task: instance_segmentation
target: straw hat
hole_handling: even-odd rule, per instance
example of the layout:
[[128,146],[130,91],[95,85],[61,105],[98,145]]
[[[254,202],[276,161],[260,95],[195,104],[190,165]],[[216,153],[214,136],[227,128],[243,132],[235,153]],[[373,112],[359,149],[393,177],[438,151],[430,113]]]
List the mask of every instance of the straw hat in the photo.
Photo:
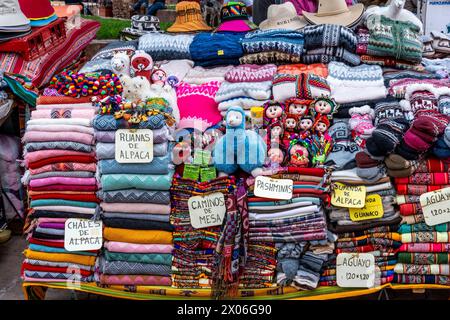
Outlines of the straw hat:
[[246,9],[246,5],[241,2],[229,2],[223,5],[220,17],[221,23],[215,31],[247,32],[256,29],[257,27],[256,25],[249,21],[248,16]]
[[29,25],[30,21],[26,17],[21,10],[19,5],[18,0],[2,0],[0,3],[0,27],[8,27],[25,25]]
[[297,15],[297,12],[294,6],[291,2],[286,2],[282,4],[273,4],[269,6],[268,11],[268,18],[260,23],[259,27],[261,30],[276,29],[287,29],[294,30],[302,28],[307,25],[307,24],[303,17]]
[[364,5],[361,3],[348,7],[345,0],[319,0],[318,5],[318,13],[311,13],[304,11],[303,14],[305,18],[309,23],[314,24],[333,24],[345,26],[349,27],[357,23],[361,18],[364,12]]
[[169,32],[185,32],[206,31],[210,31],[212,28],[207,25],[203,19],[201,12],[199,3],[192,1],[183,1],[176,4],[176,19],[174,23],[171,27],[166,30]]

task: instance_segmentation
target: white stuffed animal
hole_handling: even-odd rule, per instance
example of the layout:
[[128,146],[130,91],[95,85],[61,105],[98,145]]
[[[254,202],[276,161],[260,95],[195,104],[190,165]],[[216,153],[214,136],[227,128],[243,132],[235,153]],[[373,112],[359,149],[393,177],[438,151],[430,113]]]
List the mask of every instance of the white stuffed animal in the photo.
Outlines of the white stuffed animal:
[[134,91],[136,94],[138,100],[145,100],[151,90],[150,87],[150,83],[148,79],[144,76],[138,76],[133,78],[132,77]]
[[169,104],[173,111],[172,112],[173,117],[174,117],[176,122],[178,123],[180,119],[180,114],[179,109],[177,103],[177,97],[175,88],[174,88],[167,83],[163,85],[159,84],[152,84],[150,85],[150,89],[147,93],[146,97],[144,98],[154,98],[158,97],[166,99],[169,103]]
[[114,73],[116,73],[119,77],[120,78],[123,76],[130,76],[130,57],[124,52],[116,52],[111,60],[111,65]]
[[423,24],[420,20],[415,14],[408,10],[404,8],[405,0],[391,0],[387,6],[382,7],[376,6],[372,6],[367,9],[364,15],[364,19],[367,19],[370,15],[375,14],[382,15],[387,17],[393,20],[408,22],[410,22],[418,26],[422,35],[423,33]]
[[137,92],[134,87],[133,84],[133,79],[128,75],[123,75],[120,79],[123,89],[122,96],[125,100],[130,101],[134,101],[138,99],[137,96]]

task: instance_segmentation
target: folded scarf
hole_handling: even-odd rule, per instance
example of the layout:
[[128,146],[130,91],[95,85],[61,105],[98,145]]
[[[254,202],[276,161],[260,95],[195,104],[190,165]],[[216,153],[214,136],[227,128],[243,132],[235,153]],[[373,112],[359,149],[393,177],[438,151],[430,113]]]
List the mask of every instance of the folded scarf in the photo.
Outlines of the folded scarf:
[[76,274],[80,274],[82,277],[86,277],[92,275],[94,271],[84,270],[82,269],[77,267],[77,265],[74,265],[66,267],[57,267],[47,266],[35,265],[28,263],[23,262],[25,263],[22,264],[22,269],[26,271],[50,272],[53,273],[70,273],[76,270]]
[[34,219],[43,217],[48,218],[77,218],[82,219],[91,218],[85,214],[80,213],[62,212],[54,211],[40,210],[36,210],[29,214],[30,219]]
[[364,224],[346,225],[338,225],[330,224],[328,227],[329,230],[334,233],[341,234],[339,233],[355,232],[376,227],[390,225],[398,225],[402,219],[399,215],[395,219],[387,221],[383,221],[369,222]]
[[[450,243],[404,243],[399,249],[399,251],[412,252],[450,252]],[[430,241],[428,242],[432,242],[434,241]]]
[[445,185],[450,184],[450,176],[448,172],[432,173],[418,173],[416,172],[408,177],[402,178],[395,178],[395,184],[407,184],[428,185]]
[[419,232],[405,233],[401,234],[403,243],[414,243],[416,242],[421,243],[436,242],[441,243],[445,243],[450,242],[449,236],[450,232],[446,232],[422,231],[423,232]]
[[[171,135],[169,130],[166,125],[158,129],[154,130],[153,131],[153,141],[154,145],[159,144],[166,142],[171,139]],[[95,134],[95,138],[97,142],[110,143],[114,143],[115,141],[115,130],[111,131],[96,131]]]
[[32,174],[30,175],[27,171],[22,180],[24,184],[29,184],[30,181],[35,179],[39,179],[53,177],[62,177],[83,178],[91,178],[95,177],[95,173],[94,172],[82,171],[57,171],[53,172],[45,172],[37,174]]
[[417,265],[442,264],[449,264],[450,258],[450,253],[428,253],[424,252],[422,253],[418,252],[414,253],[404,252],[398,252],[398,257],[397,259],[399,263],[412,264]]
[[69,171],[87,171],[95,173],[97,169],[96,164],[94,163],[88,163],[66,162],[59,162],[61,163],[56,163],[45,165],[44,166],[33,169],[30,168],[29,170],[32,175],[38,174],[46,172],[55,172],[62,171],[60,172]]
[[70,141],[50,141],[48,142],[36,142],[26,143],[25,148],[26,152],[31,152],[35,151],[44,150],[55,149],[70,150],[89,153],[93,150],[93,146],[81,143]]
[[169,244],[139,244],[123,242],[109,241],[104,242],[104,247],[110,252],[134,253],[171,253],[173,249],[173,245]]
[[160,286],[169,286],[173,283],[170,277],[160,276],[136,275],[109,275],[101,274],[99,281],[101,284],[114,285],[137,285]]
[[100,205],[103,211],[112,212],[136,213],[143,214],[165,214],[169,215],[170,213],[171,206],[167,204],[138,203],[101,203]]
[[259,53],[269,51],[276,51],[294,55],[299,57],[303,54],[304,38],[303,33],[291,30],[275,29],[270,30],[259,30],[247,33],[241,41],[242,47],[246,53]]
[[95,214],[95,208],[85,208],[74,206],[38,206],[33,209],[47,211],[49,211],[66,212],[71,213],[78,213],[87,215],[91,215]]
[[[38,252],[57,253],[71,254],[71,252],[66,250],[63,248],[54,247],[42,245],[34,244],[29,244],[28,250],[32,250]],[[77,254],[79,255],[94,256],[94,258],[97,254],[96,253],[81,251],[77,251],[76,255]]]
[[104,230],[103,237],[107,240],[113,241],[126,242],[146,244],[172,244],[172,233],[165,231],[155,231],[151,230],[147,231],[142,230],[136,231],[137,230],[121,229],[105,227]]
[[170,215],[166,214],[135,214],[131,213],[111,212],[102,212],[102,217],[105,218],[114,218],[127,219],[138,220],[155,221],[168,223],[170,220]]
[[102,220],[106,227],[117,228],[129,229],[136,230],[163,230],[173,232],[174,228],[171,224],[167,222],[163,222],[147,220],[141,220],[121,218],[110,218],[104,217]]
[[168,253],[132,253],[114,252],[110,252],[106,249],[104,253],[104,258],[108,261],[123,261],[140,263],[157,264],[171,266],[172,262],[172,254]]
[[53,150],[44,150],[26,153],[24,157],[29,168],[34,169],[38,167],[54,163],[63,162],[74,162],[91,163],[95,163],[95,152],[87,153],[68,150],[59,150],[55,149]]
[[157,190],[166,191],[170,189],[174,172],[175,171],[171,171],[167,174],[163,175],[150,175],[128,174],[112,174],[102,175],[101,180],[101,186],[104,191],[111,191],[125,189],[134,189],[153,190]]
[[124,261],[106,261],[101,259],[99,270],[102,274],[121,275],[149,275],[170,276],[171,272],[171,266],[169,265],[156,264],[144,263],[140,263]]
[[75,185],[92,186],[97,184],[96,179],[94,178],[82,178],[62,177],[51,177],[47,178],[37,179],[31,180],[29,185],[32,187],[42,187],[52,185],[71,185],[71,186]]
[[109,191],[105,191],[101,190],[97,194],[100,199],[107,203],[143,203],[166,204],[170,204],[170,192],[166,191],[159,191],[137,190],[125,190]]
[[78,142],[83,144],[92,145],[94,144],[94,136],[89,134],[76,132],[70,132],[70,135],[66,132],[37,131],[27,131],[21,140],[25,143],[36,142],[46,142],[63,141],[67,141]]
[[[115,143],[114,143],[97,142],[96,147],[96,155],[98,160],[111,159],[115,159]],[[166,156],[168,153],[168,146],[169,146],[168,142],[164,142],[162,143],[154,144],[153,147],[153,156],[155,157],[159,157]]]
[[27,248],[24,252],[26,258],[29,259],[42,260],[56,262],[66,262],[84,265],[90,266],[94,266],[96,257],[94,256],[86,256],[74,254],[58,253],[49,253],[34,251]]
[[27,194],[34,200],[53,199],[70,200],[74,201],[93,202],[99,202],[99,200],[94,192],[85,194],[78,194],[76,193],[72,194],[58,193],[54,192],[54,193],[32,194],[35,192],[31,191]]
[[43,110],[41,108],[31,112],[31,119],[56,119],[61,118],[65,119],[69,118],[84,119],[91,119],[95,117],[96,111],[94,107],[89,108],[91,109],[66,109],[62,108],[48,109]]
[[271,220],[276,219],[289,218],[303,215],[311,213],[319,212],[319,207],[315,205],[311,205],[313,206],[309,206],[298,208],[291,210],[285,210],[281,212],[275,213],[265,214],[249,212],[250,221],[251,220]]
[[71,206],[87,208],[96,208],[97,204],[94,202],[87,202],[77,201],[58,199],[43,199],[39,200],[32,200],[30,203],[30,208],[32,208],[44,206]]
[[60,132],[76,132],[94,135],[94,129],[95,128],[78,125],[27,125],[26,130],[31,132],[34,131]]
[[76,268],[80,270],[91,272],[93,269],[93,267],[80,264],[64,262],[56,262],[41,260],[32,259],[28,259],[26,258],[23,263],[26,264],[34,266],[48,267],[61,268]]
[[132,124],[127,121],[123,119],[115,119],[114,115],[98,115],[94,118],[93,122],[93,126],[96,130],[103,131],[109,131],[113,130],[134,128],[139,129],[150,129],[152,130],[162,128],[165,124],[165,119],[164,115],[160,114],[149,116],[147,121],[142,121],[138,124]]
[[34,119],[27,121],[27,126],[30,125],[50,126],[59,125],[75,125],[79,126],[92,127],[90,119],[67,119],[62,118],[58,119]]
[[48,192],[69,191],[75,192],[78,191],[84,192],[89,191],[96,191],[97,189],[97,185],[47,185],[49,186],[39,187],[33,187],[29,186],[28,190],[39,192],[43,192],[47,191]]
[[395,273],[400,274],[406,274],[429,275],[446,275],[446,276],[450,275],[450,266],[447,264],[437,264],[423,265],[409,264],[397,263],[394,269]]
[[396,184],[396,186],[397,194],[404,195],[421,195],[428,192],[434,191],[445,188],[450,187],[450,185],[430,185],[408,184]]
[[160,174],[167,174],[169,171],[171,163],[171,155],[167,155],[162,157],[154,157],[150,163],[141,163],[137,164],[131,163],[118,163],[115,159],[107,160],[100,160],[98,164],[101,174],[151,174],[155,175]]
[[400,274],[395,274],[394,277],[393,281],[394,283],[417,284],[435,284],[449,286],[450,284],[450,277],[446,276],[424,275],[420,275]]

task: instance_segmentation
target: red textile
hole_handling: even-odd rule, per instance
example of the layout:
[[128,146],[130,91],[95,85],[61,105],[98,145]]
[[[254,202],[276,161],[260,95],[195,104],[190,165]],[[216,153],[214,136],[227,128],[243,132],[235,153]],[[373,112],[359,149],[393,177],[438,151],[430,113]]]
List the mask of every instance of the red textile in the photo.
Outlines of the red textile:
[[293,167],[287,167],[285,171],[282,172],[293,173],[295,173],[303,175],[307,175],[321,177],[325,175],[325,170],[320,168],[311,168]]
[[41,160],[29,163],[29,168],[34,169],[50,164],[54,163],[65,162],[75,162],[88,163],[92,163],[97,162],[95,158],[91,156],[56,156],[58,157],[54,157]]
[[37,102],[36,103],[37,105],[54,104],[72,104],[87,103],[91,102],[92,97],[89,96],[76,98],[64,96],[58,97],[60,96],[42,96],[42,95],[37,98]]
[[93,271],[89,271],[77,268],[75,264],[72,268],[66,267],[54,267],[46,266],[34,265],[27,263],[23,263],[22,268],[22,270],[37,271],[47,272],[64,273],[77,273],[79,272],[83,277],[89,276],[93,274]]
[[34,191],[50,191],[48,192],[57,191],[98,191],[97,186],[87,185],[46,185],[48,186],[38,187],[30,187],[29,185],[28,189]]
[[418,167],[415,171],[415,173],[427,173],[425,172],[433,173],[446,172],[450,172],[450,162],[435,158],[427,158],[427,159],[421,162]]
[[406,184],[397,184],[396,186],[397,194],[402,195],[421,195],[425,193],[437,190],[444,188],[449,187],[449,185],[428,185]]
[[449,177],[449,173],[444,172],[426,173],[415,172],[415,173],[408,177],[399,178],[395,178],[395,184],[407,184],[432,185],[441,185],[450,184]]
[[51,247],[64,248],[64,242],[62,241],[50,241],[42,240],[31,237],[28,241],[30,243],[40,245],[47,246]]
[[46,194],[35,195],[31,196],[32,200],[47,199],[60,199],[78,201],[91,202],[95,202],[99,203],[100,201],[97,197],[95,193],[87,194],[72,194],[54,193],[50,192]]
[[400,213],[402,216],[406,216],[420,214],[422,213],[422,209],[419,203],[408,203],[406,204],[402,204],[398,207],[400,207]]

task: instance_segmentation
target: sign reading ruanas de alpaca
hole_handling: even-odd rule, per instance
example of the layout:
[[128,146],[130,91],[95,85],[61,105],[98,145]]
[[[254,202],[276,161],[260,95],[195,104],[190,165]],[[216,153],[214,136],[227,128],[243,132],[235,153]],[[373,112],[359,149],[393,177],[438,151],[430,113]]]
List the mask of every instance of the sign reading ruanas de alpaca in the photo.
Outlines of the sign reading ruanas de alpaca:
[[188,203],[189,213],[192,226],[197,229],[221,225],[224,219],[226,211],[226,207],[225,200],[223,193],[217,192],[202,196],[194,196],[188,199]]
[[150,163],[153,159],[153,131],[149,129],[120,129],[115,132],[115,160],[119,163]]
[[66,220],[65,224],[64,235],[64,248],[68,251],[76,251],[97,250],[101,248],[103,243],[102,238],[102,221],[96,221],[85,219],[75,219],[71,218]]
[[284,200],[288,200],[292,199],[293,191],[293,180],[289,179],[274,179],[269,177],[259,176],[255,179],[254,192],[255,196],[260,197],[273,199]]
[[425,193],[420,196],[420,202],[422,209],[426,225],[432,226],[444,223],[450,222],[450,187],[447,188],[441,189],[431,192]]
[[341,253],[337,255],[336,262],[336,280],[339,287],[368,288],[375,286],[375,259],[373,254],[363,253]]

